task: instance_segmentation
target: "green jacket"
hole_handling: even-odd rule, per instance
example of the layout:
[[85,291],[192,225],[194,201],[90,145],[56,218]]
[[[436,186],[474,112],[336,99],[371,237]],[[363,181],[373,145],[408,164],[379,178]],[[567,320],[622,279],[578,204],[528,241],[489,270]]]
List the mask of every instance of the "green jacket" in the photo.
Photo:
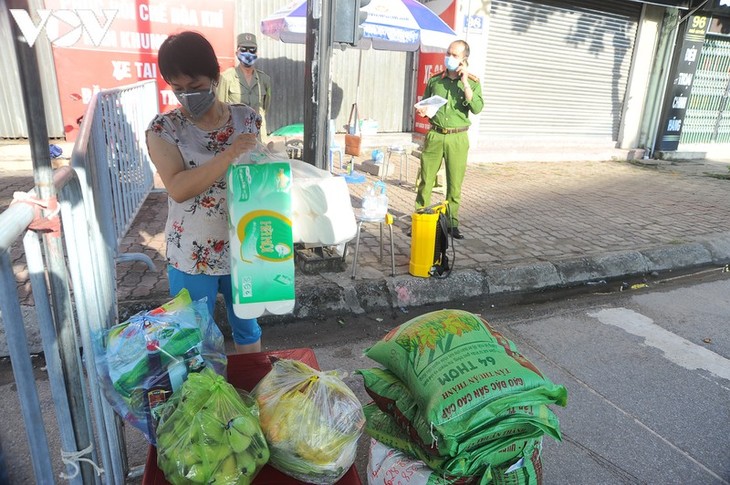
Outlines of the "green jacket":
[[263,110],[265,112],[269,109],[271,98],[271,77],[257,68],[254,72],[253,82],[250,87],[244,77],[239,65],[228,69],[222,73],[217,90],[217,95],[220,100],[226,103],[233,104],[237,104],[241,103],[249,106],[259,113]]
[[471,101],[466,101],[462,82],[460,77],[456,79],[448,78],[446,70],[429,78],[424,92],[423,99],[436,95],[446,98],[447,103],[439,109],[435,115],[430,119],[431,124],[443,128],[457,128],[471,125],[469,118],[469,112],[476,114],[481,112],[484,104],[482,96],[481,83],[476,76],[469,74],[468,82],[472,89],[473,95]]

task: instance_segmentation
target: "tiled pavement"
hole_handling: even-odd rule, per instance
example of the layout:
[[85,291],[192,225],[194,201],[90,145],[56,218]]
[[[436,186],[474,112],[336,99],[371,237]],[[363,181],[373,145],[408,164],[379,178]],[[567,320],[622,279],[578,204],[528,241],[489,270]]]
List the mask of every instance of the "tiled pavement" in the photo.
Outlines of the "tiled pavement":
[[[464,185],[460,227],[466,238],[455,242],[455,272],[467,269],[482,271],[522,264],[594,257],[610,253],[692,243],[711,237],[725,237],[728,233],[728,216],[730,212],[730,180],[710,177],[706,173],[729,174],[730,161],[668,162],[646,165],[637,165],[625,161],[527,162],[472,164],[468,168]],[[144,252],[158,265],[154,272],[138,261],[118,264],[118,295],[120,303],[131,301],[160,301],[167,296],[167,283],[164,271],[164,225],[166,214],[166,194],[159,189],[149,196],[122,244],[121,252]],[[390,210],[396,217],[394,233],[396,277],[407,277],[411,239],[406,235],[415,197],[414,188],[418,159],[412,154],[409,165],[408,183],[398,184],[399,166],[395,167],[395,177],[388,178],[387,191]],[[378,225],[364,224],[358,266],[358,281],[390,279],[387,238],[384,263],[379,262]],[[32,189],[33,179],[29,161],[13,160],[5,146],[0,146],[0,211],[7,207],[13,191]],[[16,248],[12,256],[18,268],[22,303],[30,303],[20,249]],[[366,184],[350,185],[353,207],[359,207],[361,194],[376,177],[368,175]],[[302,285],[313,284],[313,278],[297,273]],[[351,270],[353,249],[347,256],[347,275]],[[440,200],[440,194],[434,194],[434,201]]]

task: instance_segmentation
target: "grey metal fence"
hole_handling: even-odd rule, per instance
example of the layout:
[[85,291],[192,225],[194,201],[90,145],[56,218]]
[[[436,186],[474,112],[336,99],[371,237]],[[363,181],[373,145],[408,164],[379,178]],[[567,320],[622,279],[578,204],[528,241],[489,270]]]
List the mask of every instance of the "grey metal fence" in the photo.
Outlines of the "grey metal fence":
[[[0,310],[2,314],[6,337],[21,406],[21,410],[26,426],[34,472],[37,482],[53,483],[53,478],[47,438],[43,428],[31,425],[43,421],[38,396],[34,381],[33,368],[29,354],[26,333],[15,282],[10,251],[11,246],[25,231],[33,219],[34,213],[32,207],[25,205],[14,205],[0,215],[0,226],[4,228],[0,236]],[[46,292],[39,292],[37,308],[48,308],[48,299],[39,297]],[[62,432],[64,447],[68,446],[67,434]],[[49,372],[49,381],[55,383],[55,373]],[[42,319],[40,328],[46,329],[46,320]],[[34,262],[33,257],[29,256],[29,262]],[[56,355],[52,352],[51,359]],[[33,242],[30,237],[29,244]]]
[[[114,298],[113,264],[96,221],[96,214],[87,210],[94,205],[85,204],[81,186],[74,170],[66,166],[54,173],[54,184],[63,223],[63,238],[68,256],[70,276],[49,263],[48,244],[43,251],[39,235],[28,227],[38,214],[33,205],[33,191],[27,194],[27,203],[15,203],[0,215],[0,226],[5,229],[0,236],[0,308],[31,455],[36,483],[55,483],[50,449],[45,428],[37,424],[43,422],[23,317],[21,310],[10,253],[13,243],[22,238],[42,341],[61,444],[60,456],[67,469],[62,477],[74,484],[103,483],[124,484],[127,475],[126,454],[121,424],[101,392],[94,363],[92,339],[94,333],[116,322]],[[72,338],[62,338],[62,332],[71,334]],[[80,357],[83,346],[85,365]],[[73,305],[69,286],[73,287]]]
[[125,86],[100,91],[94,95],[84,116],[84,127],[76,142],[71,163],[78,173],[84,187],[97,196],[86,198],[95,202],[96,213],[103,217],[99,221],[102,233],[109,246],[114,249],[114,256],[118,261],[131,260],[143,261],[154,270],[154,264],[148,256],[140,253],[119,254],[118,247],[146,198],[154,187],[153,167],[149,158],[144,139],[146,127],[159,110],[156,83],[153,79]]
[[[101,331],[118,322],[116,291],[116,261],[133,259],[140,260],[154,268],[152,260],[144,254],[119,254],[119,245],[154,184],[152,169],[143,138],[147,124],[157,112],[157,89],[153,80],[96,93],[86,113],[72,155],[72,166],[59,169],[53,175],[53,183],[58,201],[63,231],[52,238],[52,245],[29,227],[39,214],[33,190],[0,215],[0,307],[30,449],[36,483],[55,483],[47,435],[43,427],[39,397],[35,387],[30,355],[10,251],[12,245],[22,237],[61,441],[61,458],[66,467],[63,478],[74,484],[102,483],[121,484],[138,471],[129,472],[121,421],[102,394],[96,370],[93,340]],[[54,264],[54,260],[64,258],[64,244],[69,264]]]

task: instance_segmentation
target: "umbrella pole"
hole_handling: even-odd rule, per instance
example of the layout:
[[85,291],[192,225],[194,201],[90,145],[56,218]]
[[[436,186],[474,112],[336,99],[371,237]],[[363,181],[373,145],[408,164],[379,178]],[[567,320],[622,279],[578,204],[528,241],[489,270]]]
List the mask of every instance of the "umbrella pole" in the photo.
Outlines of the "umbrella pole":
[[307,2],[307,23],[304,92],[304,137],[303,160],[322,169],[328,169],[328,146],[327,137],[329,110],[330,62],[332,45],[331,38],[331,20],[333,4],[333,0],[322,0],[319,13],[315,12],[316,1]]

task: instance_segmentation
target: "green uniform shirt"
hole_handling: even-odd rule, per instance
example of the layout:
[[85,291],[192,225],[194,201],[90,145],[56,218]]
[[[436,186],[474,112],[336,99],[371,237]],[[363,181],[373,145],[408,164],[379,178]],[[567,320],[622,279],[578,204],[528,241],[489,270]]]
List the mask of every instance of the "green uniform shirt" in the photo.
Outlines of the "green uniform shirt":
[[470,75],[468,81],[473,93],[471,101],[466,101],[462,82],[460,77],[456,79],[449,78],[445,71],[429,78],[424,92],[423,99],[436,95],[440,96],[447,100],[446,104],[440,108],[430,120],[431,124],[443,128],[457,128],[471,125],[469,118],[469,113],[479,114],[483,108],[483,102],[481,84],[476,76]]
[[256,69],[250,87],[247,83],[241,70],[240,66],[227,69],[221,76],[217,92],[218,98],[225,103],[234,104],[244,104],[249,106],[259,113],[263,110],[265,113],[269,108],[271,97],[271,80],[270,76],[260,70]]

